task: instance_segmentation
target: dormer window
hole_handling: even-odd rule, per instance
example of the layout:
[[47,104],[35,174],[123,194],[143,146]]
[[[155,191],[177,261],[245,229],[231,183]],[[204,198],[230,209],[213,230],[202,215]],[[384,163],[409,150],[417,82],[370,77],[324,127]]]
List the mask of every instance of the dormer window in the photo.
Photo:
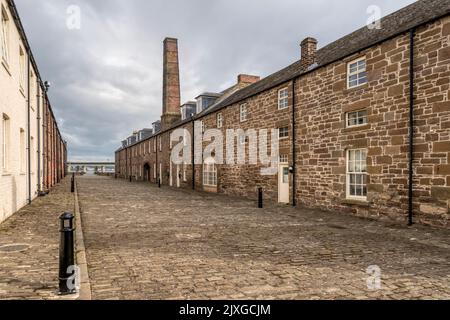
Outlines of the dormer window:
[[215,104],[217,100],[221,95],[222,94],[210,93],[204,93],[196,98],[197,102],[197,107],[196,105],[197,111],[196,109],[197,113],[200,113]]

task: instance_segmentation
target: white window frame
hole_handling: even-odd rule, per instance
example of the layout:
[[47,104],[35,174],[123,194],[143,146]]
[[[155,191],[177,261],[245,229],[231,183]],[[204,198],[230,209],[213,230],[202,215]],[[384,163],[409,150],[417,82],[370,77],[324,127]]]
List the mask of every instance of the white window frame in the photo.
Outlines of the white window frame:
[[155,161],[153,168],[154,166],[154,171],[153,169],[154,173],[154,178],[156,181],[157,177],[157,165]]
[[24,86],[25,80],[25,63],[26,59],[24,50],[20,45],[19,47],[19,81],[20,89],[23,93],[24,89],[25,85]]
[[[348,128],[352,128],[357,127],[364,126],[368,124],[368,111],[364,109],[362,110],[347,112],[346,115],[346,127]],[[350,117],[352,114],[356,114],[356,120],[357,124],[352,125],[349,123]],[[358,124],[359,120],[360,119],[365,119],[365,122],[361,123],[363,124]],[[365,116],[361,116],[361,113],[366,113],[366,115]]]
[[22,128],[20,128],[19,135],[19,148],[20,148],[19,152],[20,160],[19,164],[20,174],[25,174],[26,172],[26,145],[25,130]]
[[289,156],[285,154],[281,155],[279,157],[279,163],[282,164],[288,164],[289,162]]
[[3,114],[2,119],[2,168],[4,173],[8,172],[9,168],[10,152],[10,118],[5,114]]
[[217,167],[213,158],[209,158],[204,161],[203,170],[203,185],[206,186],[213,187],[217,187]]
[[[367,201],[367,188],[368,184],[367,163],[367,155],[368,149],[348,149],[346,152],[346,197],[350,200]],[[351,195],[351,185],[353,185],[351,182],[351,176],[355,174],[355,181],[357,180],[357,176],[360,176],[361,180],[360,179],[361,183],[354,183],[354,185],[358,185],[362,187],[364,194],[364,185],[366,190],[366,195]],[[352,152],[355,152],[354,166],[351,166],[351,162],[350,158]],[[356,160],[356,152],[360,152],[360,158]],[[366,156],[366,161],[362,160],[361,159],[364,152]],[[367,183],[364,184],[364,178]],[[358,164],[360,169],[358,171]],[[353,169],[349,168],[352,167]]]
[[[279,140],[288,139],[289,137],[289,126],[285,127],[282,127],[278,129],[278,134]],[[287,133],[287,135],[285,135],[281,136],[282,131]],[[284,129],[288,129],[285,132],[284,130]]]
[[34,138],[32,135],[30,138],[30,168],[31,170],[30,172],[33,176],[35,172],[36,161],[35,163],[35,143]]
[[1,35],[2,59],[8,66],[9,62],[9,29],[10,19],[6,9],[2,4],[0,10],[1,20]]
[[287,87],[280,89],[278,92],[278,110],[283,110],[288,108],[289,106],[289,94],[288,87]]
[[[364,85],[368,83],[367,72],[367,63],[366,58],[365,56],[354,60],[347,63],[347,89],[351,89],[359,87]],[[351,81],[352,82],[356,80],[350,80],[351,77],[356,75],[357,77],[356,82],[358,83],[355,85],[351,85]],[[358,63],[365,60],[365,64],[364,68],[359,68]],[[351,66],[356,63],[357,64],[356,68],[353,72]],[[358,76],[363,73],[365,73],[365,77],[360,77]],[[360,82],[361,78],[366,80],[364,82]]]
[[247,104],[243,104],[241,105],[240,106],[240,122],[244,122],[248,121],[248,111]]
[[222,113],[218,113],[217,116],[217,128],[220,129],[223,127],[223,117]]
[[204,121],[202,121],[204,120],[200,121],[201,125],[201,131],[203,135],[206,131],[206,126]]
[[162,138],[160,135],[159,140],[159,150],[161,153],[162,149]]

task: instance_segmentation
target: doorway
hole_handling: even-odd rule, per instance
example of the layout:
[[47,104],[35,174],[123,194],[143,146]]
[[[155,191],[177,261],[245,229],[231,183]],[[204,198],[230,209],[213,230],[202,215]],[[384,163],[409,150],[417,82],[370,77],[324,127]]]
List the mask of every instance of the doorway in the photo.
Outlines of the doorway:
[[279,196],[279,203],[284,203],[288,204],[290,199],[289,198],[289,179],[290,175],[289,170],[289,165],[285,164],[279,166],[279,170],[278,177],[279,180],[278,184]]
[[150,166],[147,162],[144,166],[143,171],[143,180],[149,182],[151,181],[151,177]]

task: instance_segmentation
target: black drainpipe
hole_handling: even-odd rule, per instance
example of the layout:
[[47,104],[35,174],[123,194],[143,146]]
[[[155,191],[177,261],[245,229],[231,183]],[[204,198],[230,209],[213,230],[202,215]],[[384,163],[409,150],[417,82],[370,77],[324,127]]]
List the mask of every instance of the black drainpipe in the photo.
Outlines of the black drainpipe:
[[192,160],[191,158],[192,166],[192,189],[195,190],[195,120],[193,116],[192,119],[192,123],[193,133],[191,139],[191,144],[192,152],[191,150],[192,156]]
[[292,102],[292,205],[294,208],[297,204],[296,195],[296,172],[297,168],[296,167],[296,131],[295,112],[295,108],[296,100],[295,95],[296,93],[295,88],[296,84],[296,80],[294,77],[292,84],[292,95],[293,93]]
[[27,108],[27,137],[28,143],[27,143],[28,173],[28,202],[30,205],[32,200],[31,191],[31,131],[31,116],[30,111],[31,105],[30,92],[30,79],[31,71],[30,73],[31,63],[31,53],[28,49],[27,55],[28,53],[28,58],[27,81],[27,101],[28,99]]
[[410,29],[410,70],[409,99],[410,103],[409,114],[409,169],[409,210],[408,225],[412,226],[414,222],[413,219],[413,195],[414,163],[413,165],[414,157],[414,46],[415,28]]

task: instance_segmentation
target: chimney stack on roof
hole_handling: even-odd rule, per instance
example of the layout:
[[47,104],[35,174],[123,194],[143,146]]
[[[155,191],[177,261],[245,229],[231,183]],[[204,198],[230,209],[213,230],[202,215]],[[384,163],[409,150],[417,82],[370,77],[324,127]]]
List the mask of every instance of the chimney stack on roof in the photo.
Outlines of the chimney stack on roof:
[[309,37],[308,37],[301,42],[301,66],[306,70],[317,62],[317,46],[318,42],[315,38]]
[[244,74],[240,74],[239,76],[238,74],[238,80],[237,78],[238,84],[246,84],[244,85],[252,84],[256,82],[260,81],[260,77],[258,76]]
[[173,38],[165,38],[164,43],[163,82],[163,106],[162,123],[163,129],[169,127],[174,122],[180,118],[180,83],[179,70],[178,47],[178,40]]

